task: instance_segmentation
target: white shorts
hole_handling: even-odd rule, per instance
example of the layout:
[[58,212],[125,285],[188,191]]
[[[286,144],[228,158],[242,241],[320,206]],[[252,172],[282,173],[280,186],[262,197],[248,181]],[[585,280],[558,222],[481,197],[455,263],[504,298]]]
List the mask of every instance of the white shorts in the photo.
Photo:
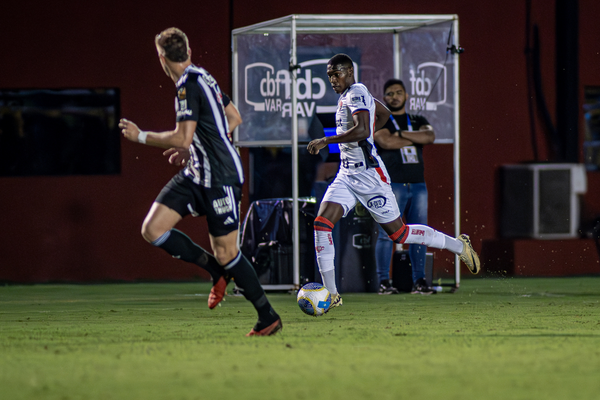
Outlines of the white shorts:
[[322,201],[332,202],[342,205],[344,209],[344,217],[353,209],[358,201],[368,210],[377,223],[388,223],[393,221],[400,217],[400,212],[394,195],[391,189],[391,185],[383,181],[378,172],[374,168],[370,168],[358,174],[348,175],[339,173],[327,189]]

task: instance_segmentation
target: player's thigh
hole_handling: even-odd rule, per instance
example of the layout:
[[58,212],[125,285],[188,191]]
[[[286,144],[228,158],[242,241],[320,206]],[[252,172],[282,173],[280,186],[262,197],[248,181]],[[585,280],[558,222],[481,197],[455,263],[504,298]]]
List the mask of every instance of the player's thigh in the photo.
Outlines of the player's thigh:
[[376,221],[380,224],[386,224],[401,218],[400,212],[396,200],[395,196],[392,191],[390,184],[381,181],[380,177],[374,171],[369,173],[361,174],[361,176],[354,178],[360,181],[353,186],[355,190],[354,194]]
[[332,206],[324,203],[331,203],[336,204],[342,207],[342,215],[335,221],[331,221],[335,223],[339,218],[344,217],[354,208],[358,200],[351,187],[351,182],[347,176],[338,174],[338,175],[328,187],[322,200],[321,207],[318,215],[326,217],[326,216],[322,214],[321,210],[325,211],[324,206],[331,212],[340,210],[336,206]]
[[174,210],[158,202],[154,202],[143,223],[142,228],[142,235],[147,241],[151,242],[157,239],[165,233],[170,230],[182,219],[181,215]]
[[208,228],[214,253],[218,261],[223,265],[232,260],[237,254],[239,250],[238,246],[237,237],[240,220],[239,219],[239,203],[241,196],[241,188],[237,186],[221,186],[223,187],[205,188],[202,198],[203,209],[206,215]]

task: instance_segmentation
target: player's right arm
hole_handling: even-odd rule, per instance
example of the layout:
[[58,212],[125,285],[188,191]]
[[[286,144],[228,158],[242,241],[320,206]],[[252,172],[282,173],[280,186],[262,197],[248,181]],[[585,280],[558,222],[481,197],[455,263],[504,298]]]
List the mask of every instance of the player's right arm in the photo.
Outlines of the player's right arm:
[[310,154],[318,154],[321,149],[331,143],[346,143],[357,142],[368,138],[371,132],[370,127],[370,123],[369,112],[365,110],[361,110],[353,114],[353,118],[354,126],[342,134],[330,136],[326,136],[322,138],[312,140],[308,145],[307,148]]
[[188,149],[193,140],[193,136],[196,128],[197,122],[193,120],[186,120],[177,122],[174,131],[156,132],[141,131],[135,123],[126,119],[121,119],[119,125],[125,138],[131,141],[142,143],[157,147],[166,148],[176,147]]

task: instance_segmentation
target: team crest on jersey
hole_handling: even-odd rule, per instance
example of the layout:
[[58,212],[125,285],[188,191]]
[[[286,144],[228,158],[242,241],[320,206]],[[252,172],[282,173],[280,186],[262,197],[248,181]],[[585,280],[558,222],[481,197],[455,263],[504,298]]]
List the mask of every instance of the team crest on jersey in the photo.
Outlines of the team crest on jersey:
[[351,102],[354,103],[362,102],[366,107],[366,102],[364,96],[365,95],[360,95],[362,96],[356,96],[351,98]]
[[376,196],[372,198],[367,202],[367,206],[370,208],[374,208],[376,209],[384,207],[386,205],[387,199],[383,196]]
[[179,99],[180,100],[186,100],[186,89],[185,87],[181,87],[178,91],[177,96]]
[[203,74],[202,73],[202,78],[209,86],[214,88],[217,84],[216,80],[211,75]]

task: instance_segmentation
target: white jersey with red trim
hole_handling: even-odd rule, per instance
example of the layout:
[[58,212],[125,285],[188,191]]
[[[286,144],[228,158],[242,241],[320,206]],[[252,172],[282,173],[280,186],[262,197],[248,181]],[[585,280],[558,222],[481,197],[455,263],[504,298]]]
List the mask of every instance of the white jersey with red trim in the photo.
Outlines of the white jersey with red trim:
[[384,175],[389,183],[389,177],[381,160],[378,155],[374,145],[373,132],[375,121],[375,101],[365,85],[358,83],[354,83],[341,94],[338,103],[338,108],[336,112],[336,134],[339,135],[349,130],[354,126],[353,115],[359,112],[369,112],[369,121],[370,133],[368,138],[357,142],[343,143],[339,143],[340,151],[340,169],[339,173],[350,175],[360,173],[369,168],[381,168]]

